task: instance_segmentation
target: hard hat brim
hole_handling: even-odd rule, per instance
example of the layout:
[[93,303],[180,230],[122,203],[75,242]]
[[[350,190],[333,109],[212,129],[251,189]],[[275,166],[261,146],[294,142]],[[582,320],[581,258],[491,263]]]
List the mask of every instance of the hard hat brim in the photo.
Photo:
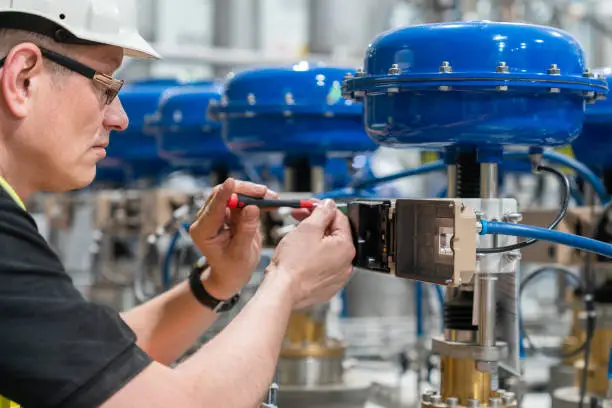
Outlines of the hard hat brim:
[[74,33],[78,38],[102,44],[114,46],[124,49],[124,55],[128,57],[143,59],[160,59],[162,58],[144,38],[136,32],[130,33],[125,33],[119,38],[116,36],[108,36],[96,35],[85,32],[84,33],[74,32]]
[[[110,45],[122,48],[125,56],[142,59],[161,59],[161,57],[143,37],[135,30],[122,30],[117,33],[107,34],[90,32],[90,31],[76,29],[67,25],[62,20],[51,18],[38,11],[32,10],[7,8],[0,8],[0,28],[10,28],[26,30],[36,32],[48,36],[61,43],[88,44]],[[59,40],[56,34],[56,30],[60,28],[67,32],[69,37],[74,37]]]

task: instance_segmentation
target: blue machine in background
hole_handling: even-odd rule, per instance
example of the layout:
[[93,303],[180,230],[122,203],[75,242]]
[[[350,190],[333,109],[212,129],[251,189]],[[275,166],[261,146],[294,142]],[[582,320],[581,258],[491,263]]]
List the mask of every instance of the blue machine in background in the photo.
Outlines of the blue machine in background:
[[221,96],[221,86],[213,82],[199,82],[171,88],[166,90],[160,100],[157,112],[149,120],[150,133],[154,134],[157,142],[157,151],[160,157],[167,161],[177,168],[195,169],[200,172],[213,172],[217,174],[217,182],[223,181],[231,172],[241,169],[242,165],[238,157],[230,152],[221,137],[221,124],[212,120],[208,113],[209,105],[217,102]]
[[[364,68],[344,80],[343,95],[351,100],[364,103],[364,120],[367,133],[378,144],[395,148],[418,147],[444,149],[449,181],[448,196],[463,199],[486,219],[504,219],[506,210],[517,211],[517,202],[499,200],[498,177],[506,146],[530,147],[530,153],[543,153],[544,148],[568,145],[580,135],[585,117],[585,103],[595,102],[608,93],[607,82],[586,68],[583,50],[577,41],[566,32],[550,27],[481,21],[428,24],[390,31],[382,34],[372,41],[366,52]],[[511,298],[496,295],[496,284],[487,274],[497,274],[507,287],[518,287],[516,266],[503,266],[499,261],[504,254],[528,246],[528,242],[505,241],[506,237],[498,236],[496,241],[490,236],[477,242],[478,266],[473,281],[473,292],[460,286],[449,291],[445,303],[445,337],[436,340],[445,346],[436,350],[441,356],[446,371],[441,382],[441,395],[456,398],[464,404],[470,399],[489,400],[488,392],[475,396],[471,390],[465,393],[452,385],[470,374],[455,367],[454,363],[463,349],[475,346],[496,347],[499,334],[507,344],[508,356],[499,361],[520,371],[519,330],[510,315],[518,315],[518,304]],[[457,342],[449,334],[454,330],[472,330],[472,322],[478,322],[478,338]],[[420,287],[416,284],[417,323],[424,318],[420,312]],[[424,282],[435,282],[437,270],[420,276]],[[437,257],[423,251],[423,261],[430,265]],[[563,159],[545,152],[543,159],[560,163]],[[550,169],[534,159],[534,167],[541,171]],[[468,311],[467,326],[462,320],[462,310]],[[417,324],[417,335],[423,340],[423,328]],[[553,224],[541,236],[552,236]],[[505,312],[496,311],[500,304],[504,304]],[[516,155],[526,159],[527,154],[521,152]],[[408,270],[418,269],[410,262]],[[502,223],[509,229],[515,225]]]
[[[575,157],[603,176],[612,169],[612,145],[610,137],[612,134],[612,100],[608,99],[592,105],[587,105],[584,127],[581,136],[573,142],[573,148]],[[605,70],[596,70],[595,74],[603,76],[609,83],[612,79],[612,70],[607,69]]]
[[231,150],[240,153],[283,152],[288,155],[325,156],[329,154],[358,152],[372,150],[376,146],[364,135],[362,121],[362,105],[342,99],[341,86],[345,74],[354,71],[350,69],[324,67],[310,64],[301,63],[289,68],[273,68],[247,71],[235,75],[227,84],[222,101],[216,110],[223,123],[223,137]]
[[331,185],[336,187],[350,180],[350,170],[346,170],[344,159],[372,150],[376,147],[363,130],[363,113],[361,104],[343,99],[341,90],[342,82],[346,74],[355,70],[333,67],[328,67],[302,62],[291,67],[256,69],[238,73],[227,82],[221,101],[210,110],[222,124],[223,139],[231,151],[239,155],[268,154],[283,154],[285,167],[294,169],[299,174],[296,178],[303,181],[303,185],[295,188],[301,191],[311,191],[309,171],[314,167],[327,167],[326,173],[333,172]]
[[507,23],[468,22],[432,24],[397,30],[378,36],[368,48],[365,61],[365,71],[347,80],[344,94],[364,103],[366,129],[371,138],[381,145],[396,147],[414,146],[443,147],[460,145],[464,146],[499,147],[506,145],[541,146],[560,146],[569,144],[581,133],[584,116],[584,101],[595,101],[599,95],[607,93],[606,81],[586,70],[583,52],[577,41],[566,33],[554,28]]

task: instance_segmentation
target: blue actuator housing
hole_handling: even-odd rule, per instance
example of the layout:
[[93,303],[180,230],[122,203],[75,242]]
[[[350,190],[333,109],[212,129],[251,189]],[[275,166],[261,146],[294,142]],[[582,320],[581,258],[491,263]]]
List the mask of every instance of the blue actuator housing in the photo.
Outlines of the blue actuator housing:
[[341,87],[344,76],[355,69],[330,67],[302,62],[290,67],[256,69],[238,73],[227,81],[221,100],[216,106],[211,107],[211,112],[222,124],[223,138],[230,150],[236,153],[279,153],[304,157],[324,157],[331,154],[348,156],[358,152],[374,150],[376,146],[367,136],[363,128],[363,109],[361,103],[343,99]]
[[174,165],[189,167],[196,165],[201,169],[206,166],[212,169],[221,166],[228,170],[240,168],[240,160],[230,152],[221,137],[221,124],[211,119],[208,112],[210,105],[218,102],[221,97],[221,85],[213,82],[200,82],[167,89],[160,99],[157,112],[148,119],[148,127],[151,133],[157,138],[157,150],[159,155]]
[[[612,169],[612,100],[608,99],[587,106],[584,127],[581,135],[573,143],[573,148],[576,158],[594,169],[601,170],[608,170]],[[602,69],[594,70],[595,73],[602,76],[609,82],[612,78],[612,69],[606,68]]]
[[578,137],[582,129],[586,102],[593,102],[606,96],[609,88],[605,79],[587,69],[583,50],[577,41],[564,31],[549,27],[511,23],[480,21],[430,24],[400,29],[380,34],[368,47],[363,68],[346,78],[343,84],[343,94],[349,100],[364,103],[365,124],[368,135],[378,144],[395,147],[418,146],[437,148],[454,145],[485,146],[523,145],[528,146],[559,146],[568,144]]

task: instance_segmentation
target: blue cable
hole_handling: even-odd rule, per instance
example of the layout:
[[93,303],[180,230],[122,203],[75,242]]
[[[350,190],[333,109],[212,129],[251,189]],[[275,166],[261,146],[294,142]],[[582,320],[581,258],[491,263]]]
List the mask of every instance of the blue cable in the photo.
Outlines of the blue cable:
[[415,290],[416,312],[416,333],[417,339],[422,339],[424,336],[424,324],[423,319],[424,321],[423,306],[423,283],[418,281],[415,284]]
[[434,285],[436,294],[441,307],[443,310],[445,301],[444,298],[444,294],[440,285]]
[[171,271],[172,255],[181,236],[180,231],[177,229],[172,236],[163,261],[162,272],[162,286],[164,290],[170,289],[171,284]]
[[436,161],[416,168],[410,169],[389,175],[388,176],[378,177],[355,181],[353,187],[356,189],[361,189],[388,182],[394,181],[398,179],[425,174],[431,172],[440,171],[446,169],[446,164],[442,161]]
[[488,222],[485,220],[481,220],[482,228],[480,235],[493,234],[514,236],[542,240],[577,248],[585,251],[612,258],[612,245],[589,238],[558,231],[535,226],[497,222]]
[[[553,163],[571,168],[573,170],[583,179],[589,183],[593,188],[603,204],[607,203],[610,199],[606,189],[602,182],[592,170],[582,163],[568,156],[552,151],[544,151],[543,158]],[[519,158],[520,159],[529,159],[528,153],[520,152],[505,152],[504,155],[505,159]]]
[[608,380],[612,380],[612,347],[611,345],[609,358],[608,373]]

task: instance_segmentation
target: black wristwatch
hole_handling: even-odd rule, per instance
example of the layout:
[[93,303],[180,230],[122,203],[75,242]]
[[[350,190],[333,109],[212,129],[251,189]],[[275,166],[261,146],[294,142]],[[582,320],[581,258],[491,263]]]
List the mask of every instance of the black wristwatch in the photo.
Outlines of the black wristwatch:
[[228,300],[219,300],[212,296],[205,288],[201,280],[202,273],[208,269],[209,265],[205,260],[205,258],[201,258],[193,267],[189,277],[189,282],[190,288],[195,298],[203,305],[216,313],[226,312],[232,309],[238,302],[240,298],[240,293],[236,294]]

